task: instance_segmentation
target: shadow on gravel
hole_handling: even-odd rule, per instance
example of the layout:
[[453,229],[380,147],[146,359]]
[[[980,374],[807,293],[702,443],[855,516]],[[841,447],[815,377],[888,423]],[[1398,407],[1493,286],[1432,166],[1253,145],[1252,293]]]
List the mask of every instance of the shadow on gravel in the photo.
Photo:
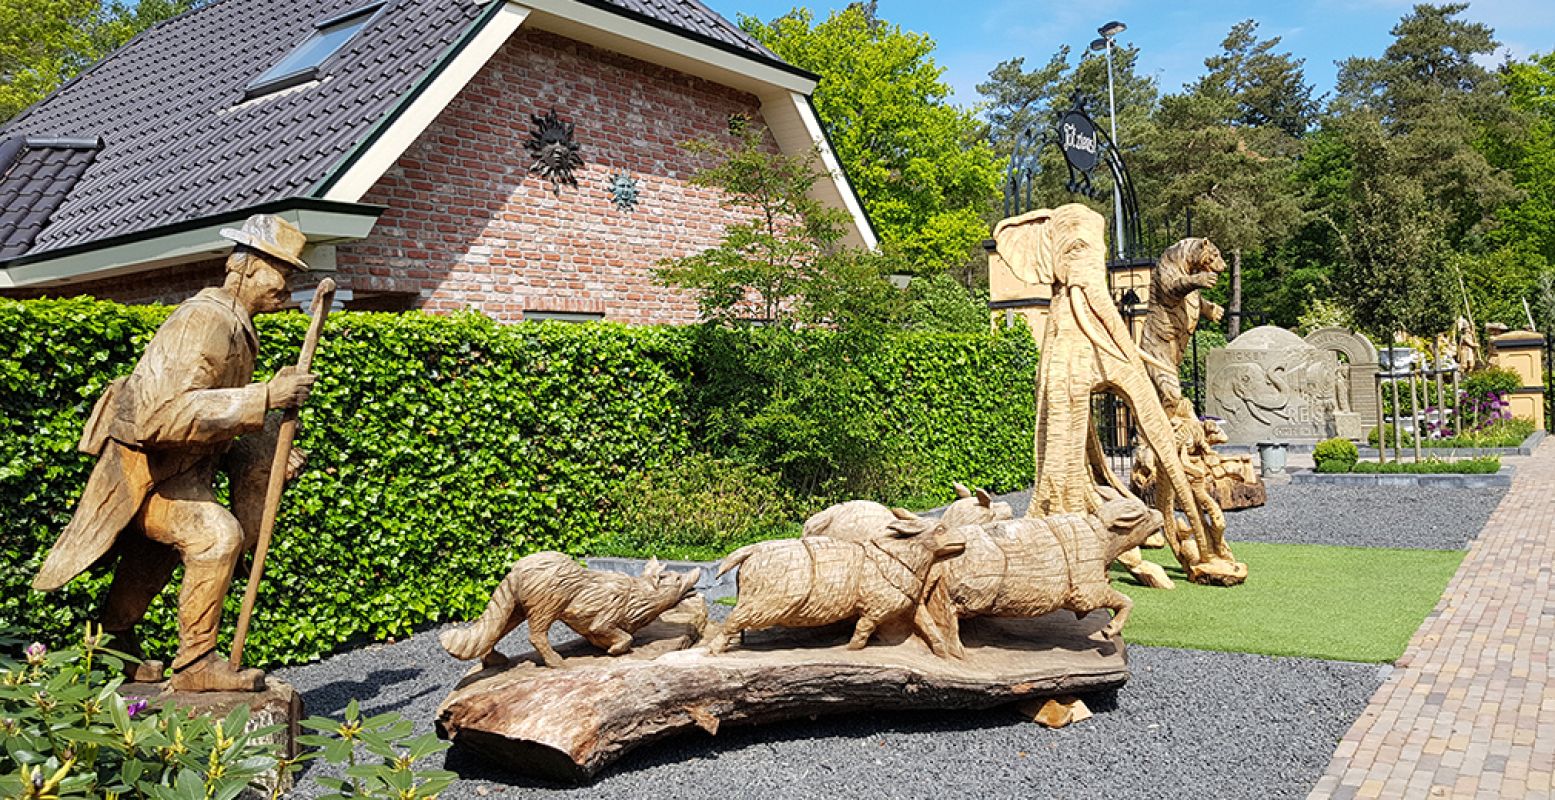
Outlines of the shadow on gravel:
[[[716,762],[720,757],[750,749],[763,750],[788,747],[797,742],[850,742],[862,739],[901,735],[926,736],[974,733],[996,736],[999,729],[1021,724],[1024,719],[1013,703],[980,710],[945,711],[937,718],[924,711],[852,712],[765,724],[721,728],[715,737],[695,732],[683,732],[632,750],[589,782],[581,784],[558,783],[502,770],[469,749],[457,746],[447,752],[444,767],[468,781],[483,781],[521,789],[587,788],[597,783],[666,767],[672,768],[692,762]],[[1098,716],[1118,710],[1118,691],[1110,690],[1084,695],[1085,704]]]
[[421,677],[424,670],[417,668],[372,671],[361,680],[341,680],[325,684],[303,693],[303,698],[309,714],[339,718],[352,699],[356,699],[366,714],[379,714],[403,709],[416,698],[436,691],[440,687],[430,686],[414,694],[400,696],[393,702],[374,706],[373,701],[386,688]]

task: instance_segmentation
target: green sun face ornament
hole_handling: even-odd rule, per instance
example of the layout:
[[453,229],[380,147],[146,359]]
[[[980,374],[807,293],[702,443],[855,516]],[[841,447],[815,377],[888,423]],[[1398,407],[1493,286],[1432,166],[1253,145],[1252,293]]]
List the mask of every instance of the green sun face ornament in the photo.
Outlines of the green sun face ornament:
[[606,184],[611,196],[611,203],[624,212],[630,212],[636,208],[639,197],[639,188],[637,179],[622,171],[611,175]]

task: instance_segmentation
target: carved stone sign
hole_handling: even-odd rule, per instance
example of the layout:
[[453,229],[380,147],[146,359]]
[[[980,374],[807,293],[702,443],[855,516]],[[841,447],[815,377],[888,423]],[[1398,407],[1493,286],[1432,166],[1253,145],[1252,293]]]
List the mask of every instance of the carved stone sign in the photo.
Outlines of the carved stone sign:
[[1313,346],[1287,330],[1265,325],[1239,336],[1228,347],[1208,353],[1206,414],[1224,420],[1223,428],[1231,444],[1252,444],[1270,439],[1315,441],[1334,435],[1334,413],[1338,410],[1339,364],[1333,353]]
[[[1340,376],[1344,381],[1336,398],[1341,421],[1340,428],[1346,427],[1342,422],[1344,413],[1352,414],[1362,431],[1368,422],[1374,426],[1377,413],[1377,397],[1375,389],[1375,377],[1378,371],[1378,354],[1374,345],[1363,335],[1340,327],[1323,327],[1305,336],[1305,341],[1317,348],[1344,355],[1338,367]],[[1354,431],[1339,430],[1336,435],[1345,435]],[[1357,434],[1350,438],[1358,438],[1363,434]]]

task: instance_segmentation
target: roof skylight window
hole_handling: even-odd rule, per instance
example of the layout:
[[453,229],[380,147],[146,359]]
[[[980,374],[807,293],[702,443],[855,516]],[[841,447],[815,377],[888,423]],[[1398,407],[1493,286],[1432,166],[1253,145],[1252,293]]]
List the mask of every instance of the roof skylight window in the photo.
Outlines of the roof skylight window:
[[372,19],[383,4],[379,2],[339,14],[316,23],[314,31],[288,54],[268,70],[247,85],[244,99],[250,99],[314,80],[318,77],[319,66],[358,33]]

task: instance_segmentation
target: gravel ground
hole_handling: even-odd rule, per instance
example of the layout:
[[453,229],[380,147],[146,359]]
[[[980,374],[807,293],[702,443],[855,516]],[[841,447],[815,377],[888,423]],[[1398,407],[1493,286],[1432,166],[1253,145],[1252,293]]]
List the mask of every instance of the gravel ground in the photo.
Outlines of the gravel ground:
[[[1095,718],[1056,732],[1019,719],[1008,707],[976,712],[896,712],[830,717],[675,737],[631,753],[587,787],[563,788],[512,775],[459,751],[426,760],[424,768],[446,767],[462,775],[444,797],[731,798],[952,797],[1273,798],[1304,797],[1325,768],[1335,745],[1387,674],[1388,666],[1132,646],[1132,680],[1119,691],[1090,698]],[[1461,550],[1483,525],[1505,490],[1349,487],[1273,484],[1267,506],[1228,514],[1231,540]],[[276,672],[303,692],[309,713],[339,716],[351,698],[359,699],[366,714],[400,711],[423,731],[430,730],[436,706],[469,666],[444,654],[430,630],[398,644],[368,646],[315,664]],[[291,796],[311,799],[325,792],[313,779],[328,768],[314,764]],[[529,651],[522,626],[502,646],[511,655]],[[1000,496],[1021,516],[1030,502],[1029,491]],[[573,636],[563,625],[554,627],[553,641]],[[727,606],[712,605],[713,618],[727,616]]]
[[[1464,548],[1481,529],[1505,492],[1504,488],[1471,489],[1400,487],[1301,485],[1286,483],[1268,485],[1268,502],[1262,507],[1227,513],[1227,539],[1237,541],[1451,550]],[[1010,503],[1017,517],[1025,514],[1030,502],[1030,491],[1002,495],[996,498]]]
[[[1008,707],[974,712],[899,712],[831,717],[676,737],[630,753],[590,786],[568,789],[501,772],[465,753],[449,752],[446,766],[463,776],[443,797],[712,798],[964,797],[1257,798],[1303,798],[1325,768],[1337,742],[1386,675],[1386,666],[1143,647],[1132,647],[1132,680],[1120,691],[1091,698],[1095,718],[1058,731],[1020,720]],[[398,711],[429,731],[436,706],[469,666],[442,653],[431,630],[394,645],[373,645],[314,664],[276,673],[304,693],[308,713],[338,716],[350,698],[358,698],[366,714]],[[325,768],[313,766],[290,797],[314,798],[324,791],[312,778]],[[506,641],[505,653],[526,653],[522,627]],[[562,626],[554,627],[553,639],[572,635]],[[439,755],[424,763],[427,768],[443,766]],[[715,618],[728,614],[726,606],[712,606]]]

